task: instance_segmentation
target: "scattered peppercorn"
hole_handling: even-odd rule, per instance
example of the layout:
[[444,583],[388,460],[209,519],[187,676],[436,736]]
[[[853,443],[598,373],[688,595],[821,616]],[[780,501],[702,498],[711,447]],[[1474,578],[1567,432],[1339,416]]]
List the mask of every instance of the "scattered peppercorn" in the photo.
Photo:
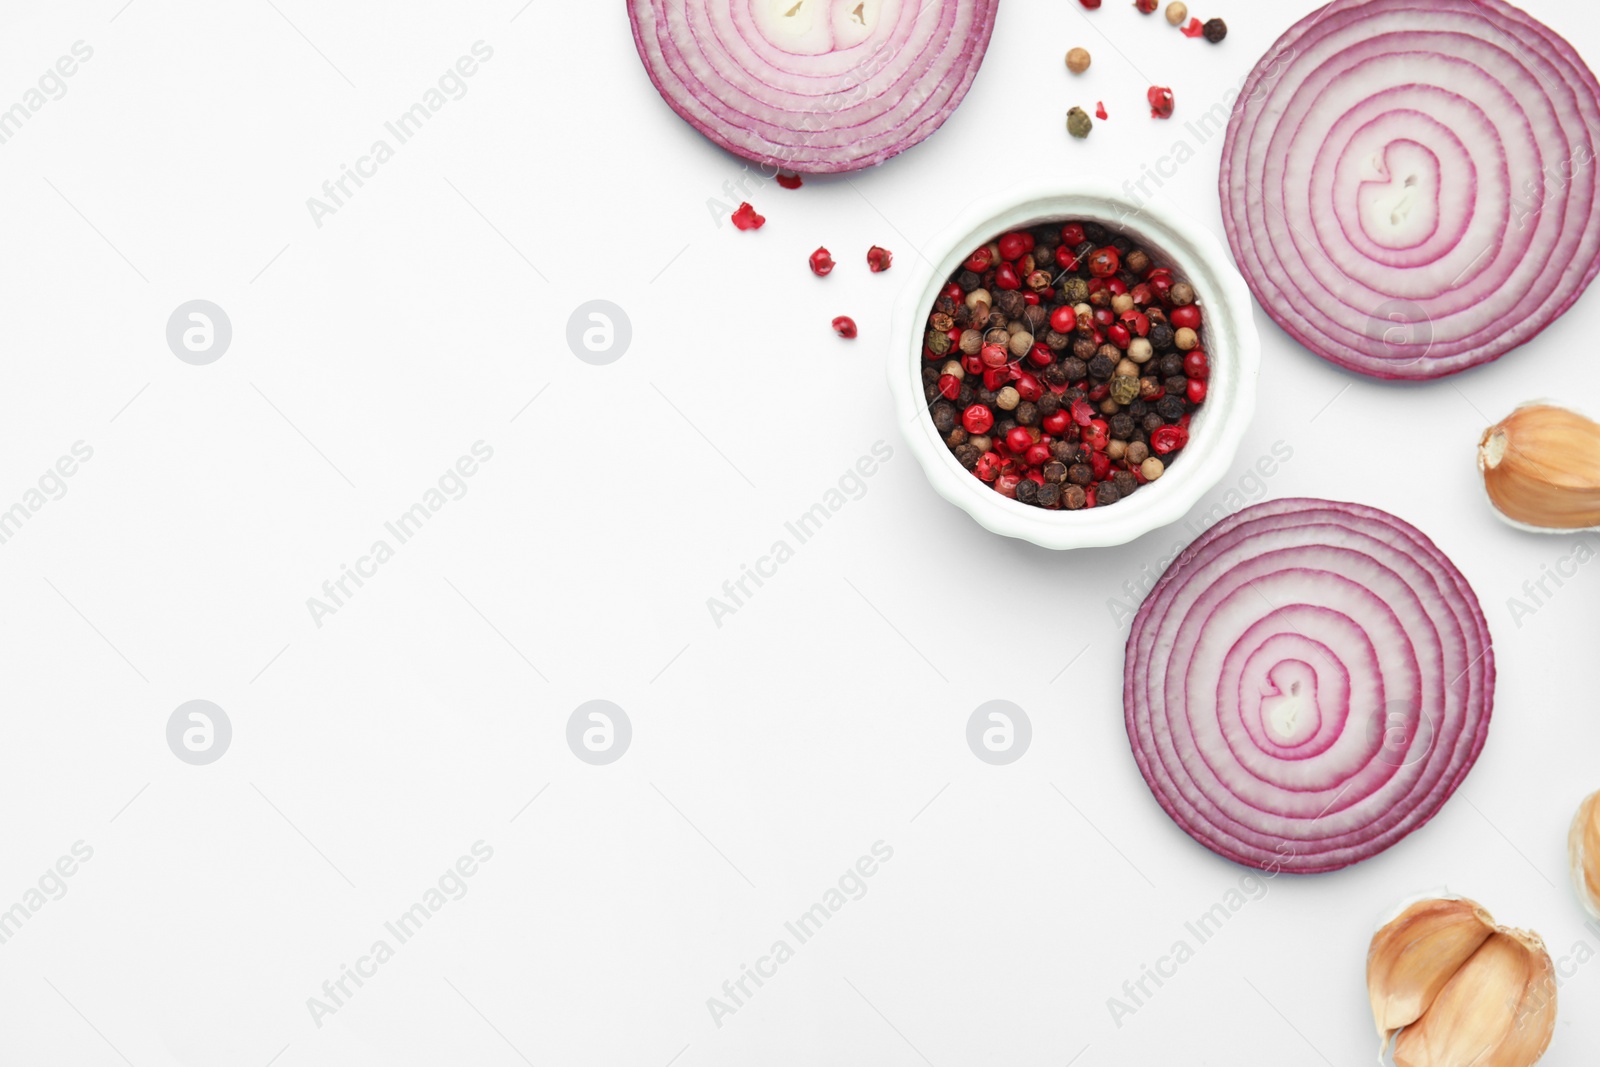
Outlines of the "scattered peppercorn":
[[1172,26],[1181,26],[1188,17],[1187,5],[1179,0],[1168,4],[1164,14],[1167,20]]
[[810,255],[810,267],[813,273],[820,277],[828,275],[834,269],[835,263],[828,250],[824,247],[820,247]]
[[1156,11],[1160,0],[1135,0],[1134,5],[1139,12],[1145,14],[1149,14]]
[[1088,70],[1092,62],[1092,57],[1086,49],[1079,47],[1074,47],[1066,53],[1065,62],[1070,72],[1074,74],[1081,74]]
[[1080,139],[1087,138],[1092,130],[1093,123],[1089,116],[1082,108],[1074,107],[1068,111],[1067,120],[1068,132],[1074,137]]
[[785,189],[791,190],[800,188],[803,183],[802,176],[798,174],[792,174],[780,172],[776,177],[778,184]]
[[1089,10],[1096,10],[1100,8],[1103,0],[1080,0],[1083,7]]
[[764,225],[766,218],[756,212],[750,203],[742,202],[732,215],[731,218],[736,228],[742,231],[757,229]]
[[858,333],[857,326],[854,320],[848,316],[838,316],[832,320],[832,326],[837,335],[846,339],[854,339]]
[[870,270],[875,273],[883,272],[889,269],[892,262],[892,253],[887,249],[874,245],[869,250],[867,254],[867,260]]
[[1204,26],[1198,18],[1191,18],[1187,24],[1182,27],[1181,31],[1186,37],[1194,38],[1202,36],[1204,32]]
[[1225,21],[1220,18],[1214,18],[1209,20],[1204,24],[1203,33],[1207,41],[1214,44],[1219,43],[1226,37],[1228,31]]
[[999,494],[1037,508],[1075,510],[1109,506],[1125,499],[1164,470],[1188,443],[1188,423],[1208,394],[1209,360],[1200,346],[1203,315],[1191,288],[1129,237],[1092,222],[1067,222],[1008,231],[969,255],[941,290],[927,319],[922,377],[934,426],[959,463]]
[[1175,101],[1171,88],[1152,86],[1147,93],[1147,99],[1150,105],[1152,118],[1163,119],[1170,118],[1173,113]]
[[1101,120],[1105,120],[1109,118],[1103,101],[1097,101],[1096,116]]

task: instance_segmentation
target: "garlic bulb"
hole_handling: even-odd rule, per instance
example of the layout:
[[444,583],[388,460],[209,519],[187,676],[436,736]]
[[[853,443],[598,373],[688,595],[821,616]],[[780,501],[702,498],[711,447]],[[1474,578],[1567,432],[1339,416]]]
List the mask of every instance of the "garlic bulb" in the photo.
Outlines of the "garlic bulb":
[[1556,978],[1551,959],[1537,934],[1497,926],[1483,907],[1467,899],[1425,899],[1409,906],[1374,935],[1369,951],[1367,980],[1375,1021],[1386,1051],[1392,1040],[1394,1063],[1399,1067],[1526,1067],[1538,1061],[1550,1043],[1556,1019]]
[[1569,852],[1575,888],[1585,908],[1592,917],[1600,921],[1600,792],[1588,797],[1579,808],[1569,834]]
[[1504,420],[1484,432],[1479,444],[1478,463],[1492,506],[1514,524],[1543,531],[1570,531],[1600,527],[1600,425],[1575,412],[1547,403],[1535,403],[1520,407]]

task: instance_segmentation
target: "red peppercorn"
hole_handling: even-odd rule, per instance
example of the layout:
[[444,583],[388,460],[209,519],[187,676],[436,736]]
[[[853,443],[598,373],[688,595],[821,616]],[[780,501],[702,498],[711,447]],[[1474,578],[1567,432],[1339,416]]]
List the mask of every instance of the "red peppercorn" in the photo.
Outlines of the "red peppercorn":
[[1199,329],[1202,319],[1202,313],[1198,305],[1190,304],[1173,309],[1168,318],[1174,329],[1184,328]]
[[1191,378],[1188,382],[1186,388],[1186,396],[1190,402],[1197,405],[1203,403],[1206,397],[1208,389],[1207,384],[1204,380]]
[[892,252],[874,244],[867,253],[867,259],[870,270],[875,273],[888,270],[892,262]]
[[1118,277],[1112,277],[1107,280],[1106,285],[1107,290],[1115,296],[1127,294],[1128,289],[1125,283]]
[[1139,12],[1145,14],[1149,14],[1156,11],[1160,0],[1136,0],[1134,5]]
[[803,184],[802,176],[798,174],[789,174],[780,172],[776,177],[778,184],[785,189],[792,190],[800,188]]
[[972,355],[963,355],[961,362],[964,370],[967,374],[974,375],[980,375],[985,369],[981,356],[977,354]]
[[1039,470],[1035,469],[1027,472],[1025,476],[1027,480],[1033,481],[1037,485],[1042,485],[1046,482],[1043,475]]
[[1067,223],[1061,228],[1060,235],[1064,244],[1075,248],[1086,241],[1086,235],[1083,225],[1076,223]]
[[991,391],[996,391],[1011,381],[1009,372],[1007,367],[1002,366],[995,368],[985,368],[982,373],[982,377],[985,388]]
[[1102,419],[1093,419],[1083,431],[1082,440],[1092,449],[1103,451],[1109,443],[1109,433],[1108,424]]
[[1129,329],[1120,322],[1112,325],[1106,330],[1109,340],[1119,348],[1125,349],[1129,347],[1132,338]]
[[964,411],[962,418],[963,426],[969,434],[980,435],[986,434],[993,427],[994,417],[992,411],[987,407],[981,404],[973,404]]
[[1148,283],[1140,283],[1130,290],[1130,294],[1133,298],[1136,306],[1143,307],[1149,305],[1152,301],[1152,292]]
[[1094,479],[1098,481],[1106,478],[1110,469],[1110,461],[1108,455],[1103,451],[1095,451],[1090,454],[1089,460]]
[[941,295],[951,300],[955,303],[959,304],[963,302],[965,298],[965,293],[958,284],[951,282],[941,291]]
[[944,374],[939,377],[937,384],[940,393],[948,400],[954,400],[958,398],[961,386],[961,380],[950,374]]
[[1028,401],[1037,401],[1042,397],[1043,389],[1038,379],[1030,373],[1021,372],[1015,380],[1015,386],[1022,399]]
[[1097,101],[1096,113],[1096,117],[1102,120],[1106,120],[1109,117],[1104,105],[1103,101]]
[[1089,404],[1082,399],[1072,401],[1071,412],[1074,422],[1081,427],[1089,427],[1093,419],[1093,414]]
[[1020,475],[1014,473],[1002,474],[995,482],[995,490],[1001,495],[1014,500],[1016,496],[1016,488],[1022,479]]
[[1002,262],[995,269],[995,284],[997,288],[1004,290],[1014,290],[1020,288],[1021,283],[1015,269],[1010,263]]
[[1034,242],[1032,235],[1014,231],[1003,235],[998,242],[1000,255],[1003,260],[1014,261],[1032,249]]
[[1109,307],[1095,309],[1092,315],[1092,321],[1098,326],[1103,327],[1107,327],[1111,325],[1116,321],[1115,314]]
[[1184,359],[1184,372],[1190,378],[1203,380],[1209,378],[1210,371],[1208,357],[1203,350],[1196,348],[1187,353]]
[[1060,436],[1066,432],[1070,423],[1070,419],[1065,409],[1059,409],[1051,415],[1044,418],[1041,422],[1041,428],[1047,433],[1053,436]]
[[1152,118],[1161,119],[1170,118],[1174,110],[1174,97],[1171,88],[1152,86],[1147,93],[1147,99],[1150,105]]
[[1116,274],[1120,267],[1120,256],[1114,247],[1106,246],[1091,254],[1088,261],[1088,267],[1091,274],[1097,278],[1106,278]]
[[1051,458],[1051,452],[1049,446],[1041,442],[1030,446],[1026,451],[1024,459],[1030,466],[1037,467],[1049,462]]
[[1131,309],[1121,316],[1122,323],[1126,325],[1131,332],[1141,337],[1148,336],[1150,325],[1148,318],[1144,313]]
[[811,254],[809,262],[812,272],[818,276],[827,276],[835,268],[835,263],[829,251],[824,247],[820,247]]
[[994,259],[993,253],[988,246],[983,246],[972,253],[964,263],[966,269],[980,274],[986,271],[993,265]]
[[1055,256],[1056,263],[1062,270],[1077,271],[1080,266],[1079,260],[1068,245],[1064,244],[1056,249]]
[[1097,506],[1096,491],[1095,487],[1091,486],[1085,490],[1085,508],[1091,509]]
[[982,480],[986,482],[993,482],[998,478],[1002,464],[1002,458],[996,453],[992,451],[984,454],[980,457],[976,465],[975,474]]
[[1188,434],[1186,429],[1180,426],[1165,426],[1155,430],[1151,435],[1150,448],[1159,455],[1165,455],[1185,446],[1188,441]]
[[1198,18],[1191,18],[1187,24],[1181,28],[1181,31],[1186,37],[1195,38],[1203,35],[1204,25]]
[[1050,319],[1050,325],[1052,329],[1061,334],[1068,334],[1076,327],[1077,323],[1076,313],[1072,307],[1063,305],[1052,312]]
[[1040,304],[1040,297],[1038,293],[1030,290],[1023,293],[1024,303],[1032,307]]
[[832,320],[832,327],[841,338],[852,339],[858,335],[856,322],[850,316],[838,316]]
[[1168,302],[1172,283],[1170,276],[1159,276],[1150,279],[1147,283],[1154,298],[1164,303]]
[[1006,446],[1012,452],[1020,455],[1025,453],[1034,443],[1033,433],[1026,427],[1016,426],[1006,434]]
[[1054,355],[1048,347],[1041,343],[1035,343],[1029,353],[1028,358],[1031,363],[1039,367],[1048,367],[1054,360]]
[[742,202],[730,218],[738,230],[745,231],[760,228],[766,221],[765,217],[758,214],[749,202]]
[[981,355],[984,365],[991,368],[998,368],[1003,366],[1008,362],[1009,356],[1008,349],[1004,346],[997,344],[984,344],[981,350]]
[[1102,0],[1080,0],[1083,7],[1089,10],[1098,10],[1101,6]]

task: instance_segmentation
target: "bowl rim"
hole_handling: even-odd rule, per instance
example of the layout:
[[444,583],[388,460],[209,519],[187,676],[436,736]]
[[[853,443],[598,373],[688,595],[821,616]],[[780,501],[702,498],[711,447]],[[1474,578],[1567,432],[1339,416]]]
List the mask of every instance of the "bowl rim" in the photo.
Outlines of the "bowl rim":
[[[1221,481],[1232,467],[1254,413],[1261,352],[1251,293],[1217,236],[1188,214],[1167,204],[1139,203],[1103,178],[1029,182],[976,198],[925,246],[894,308],[887,371],[902,434],[935,491],[992,532],[1053,549],[1117,546],[1178,521]],[[1086,511],[1050,511],[1002,497],[959,465],[928,417],[922,379],[924,319],[946,280],[970,250],[1008,230],[1056,219],[1088,219],[1137,238],[1175,267],[1194,287],[1207,315],[1207,348],[1213,364],[1207,399],[1194,423],[1191,444],[1169,472],[1119,504]]]

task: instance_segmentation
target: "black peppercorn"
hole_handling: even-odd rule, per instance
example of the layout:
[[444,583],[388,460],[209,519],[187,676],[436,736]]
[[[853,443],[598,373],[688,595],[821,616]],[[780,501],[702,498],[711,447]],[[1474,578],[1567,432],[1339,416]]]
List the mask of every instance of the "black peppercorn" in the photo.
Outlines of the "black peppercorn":
[[922,366],[921,375],[924,384],[931,384],[937,382],[942,372],[935,366],[926,363]]
[[1052,385],[1064,385],[1070,380],[1062,364],[1058,363],[1053,363],[1044,369],[1043,374],[1045,381]]
[[967,470],[972,470],[976,465],[979,458],[983,453],[974,445],[968,443],[962,445],[955,449],[955,456],[960,464]]
[[1181,399],[1185,395],[1188,379],[1181,374],[1165,378],[1162,383],[1168,395]]
[[932,415],[935,426],[941,435],[950,433],[958,424],[958,418],[956,410],[953,406],[947,403],[936,403],[932,409]]
[[1081,463],[1072,465],[1068,471],[1067,478],[1073,484],[1079,486],[1087,486],[1093,481],[1093,472],[1090,466]]
[[1207,21],[1203,27],[1203,34],[1206,40],[1214,44],[1219,43],[1226,37],[1228,31],[1225,21],[1220,18],[1214,18]]
[[1182,417],[1185,411],[1184,401],[1178,396],[1170,393],[1164,397],[1156,405],[1157,414],[1168,422],[1175,422]]
[[1059,461],[1053,461],[1043,466],[1042,473],[1047,483],[1053,483],[1058,484],[1065,481],[1067,477],[1067,467]]
[[1012,430],[1018,427],[1014,418],[1007,417],[996,423],[993,429],[995,436],[1003,438]]
[[1130,471],[1120,470],[1114,473],[1113,481],[1121,498],[1131,495],[1138,487],[1138,481]]
[[1040,418],[1038,408],[1034,403],[1027,401],[1022,401],[1015,410],[1015,418],[1020,425],[1032,427],[1038,425]]
[[1051,456],[1057,461],[1063,464],[1076,462],[1077,446],[1069,442],[1057,440],[1050,445]]
[[1087,363],[1088,359],[1092,359],[1099,348],[1091,338],[1080,338],[1074,341],[1072,348],[1073,355],[1078,361]]
[[1030,479],[1024,478],[1016,485],[1015,496],[1018,501],[1025,504],[1031,504],[1036,501],[1039,485]]
[[1153,322],[1148,333],[1148,339],[1153,347],[1158,352],[1165,352],[1171,350],[1174,345],[1174,332],[1168,324]]
[[1029,328],[1030,332],[1037,334],[1048,319],[1048,311],[1041,305],[1028,305],[1024,310],[1022,318]]
[[1136,400],[1128,406],[1127,412],[1134,420],[1139,421],[1149,412],[1149,406],[1147,402],[1142,400]]
[[1132,246],[1131,242],[1126,236],[1118,235],[1112,239],[1110,243],[1111,247],[1115,248],[1120,254],[1126,254],[1131,250]]
[[1113,299],[1113,295],[1108,289],[1102,288],[1090,294],[1086,302],[1092,307],[1098,308],[1103,307],[1109,307]]
[[1150,257],[1141,249],[1134,249],[1129,252],[1124,261],[1129,271],[1137,275],[1141,275],[1147,271],[1151,265]]
[[957,283],[964,291],[968,292],[981,287],[981,277],[976,273],[969,270],[963,270],[957,277]]
[[1089,377],[1097,381],[1103,381],[1109,378],[1115,369],[1116,363],[1105,355],[1098,354],[1089,361],[1087,369]]
[[1126,440],[1132,436],[1135,428],[1134,418],[1129,414],[1124,412],[1112,416],[1108,423],[1110,436],[1115,439]]
[[1113,482],[1108,481],[1100,484],[1097,488],[1096,493],[1097,506],[1107,506],[1118,502],[1121,498]]
[[1180,353],[1172,353],[1163,356],[1159,362],[1158,367],[1160,377],[1167,378],[1184,374],[1184,356]]
[[1152,412],[1145,417],[1142,425],[1144,430],[1147,434],[1152,433],[1166,425],[1166,421],[1159,413]]
[[977,402],[988,408],[993,409],[997,407],[997,393],[986,388],[982,388],[977,390]]
[[1014,319],[1020,316],[1027,305],[1021,291],[1016,289],[1004,290],[1003,288],[995,299],[995,306],[1006,314],[1007,318]]
[[977,399],[977,390],[973,388],[970,384],[963,383],[958,394],[957,403],[961,410],[971,406]]
[[1082,487],[1075,485],[1069,485],[1062,492],[1062,505],[1069,510],[1078,510],[1086,505],[1086,493]]
[[1044,335],[1044,343],[1053,352],[1059,352],[1068,348],[1072,343],[1072,339],[1069,335],[1057,333],[1054,329],[1047,329]]
[[1049,509],[1056,509],[1060,506],[1061,489],[1059,485],[1048,482],[1038,487],[1035,502],[1038,506]]
[[961,445],[966,444],[969,438],[968,432],[962,426],[958,425],[952,430],[949,433],[945,440],[946,445],[953,450]]
[[1036,403],[1037,410],[1041,418],[1047,418],[1060,410],[1061,405],[1059,400],[1053,392],[1046,392]]
[[1108,238],[1108,233],[1104,226],[1095,222],[1084,222],[1082,226],[1086,239],[1097,244],[1104,244]]
[[[1088,374],[1087,363],[1084,358],[1075,356],[1062,361],[1060,365],[1064,372],[1064,379],[1070,381],[1077,381],[1083,379]],[[1092,352],[1089,358],[1093,358]]]
[[1008,321],[1006,314],[997,308],[991,310],[985,323],[986,327],[992,329],[1004,329]]

